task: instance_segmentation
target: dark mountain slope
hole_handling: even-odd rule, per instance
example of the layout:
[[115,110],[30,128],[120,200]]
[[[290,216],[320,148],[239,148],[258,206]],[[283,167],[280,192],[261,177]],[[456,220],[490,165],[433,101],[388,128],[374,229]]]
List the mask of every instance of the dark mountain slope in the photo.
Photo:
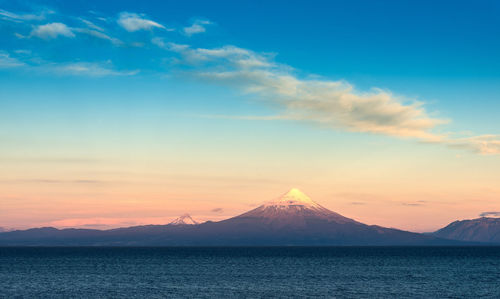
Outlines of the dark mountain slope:
[[500,244],[500,218],[493,218],[484,217],[470,220],[456,221],[441,229],[431,234],[440,238],[463,241],[479,242]]

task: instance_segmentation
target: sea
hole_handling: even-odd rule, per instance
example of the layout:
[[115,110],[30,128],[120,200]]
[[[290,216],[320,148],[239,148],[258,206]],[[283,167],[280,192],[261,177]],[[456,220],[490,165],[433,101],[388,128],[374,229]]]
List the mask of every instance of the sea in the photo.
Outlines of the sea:
[[155,247],[2,247],[0,251],[0,298],[500,298],[500,247]]

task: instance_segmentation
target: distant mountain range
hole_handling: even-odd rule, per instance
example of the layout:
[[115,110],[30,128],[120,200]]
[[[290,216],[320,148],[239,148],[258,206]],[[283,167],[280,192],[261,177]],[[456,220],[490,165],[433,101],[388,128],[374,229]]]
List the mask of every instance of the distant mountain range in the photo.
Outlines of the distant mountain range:
[[186,214],[166,225],[150,225],[106,230],[74,229],[38,228],[0,233],[0,245],[87,246],[269,246],[358,245],[362,246],[375,245],[461,245],[468,244],[461,241],[445,239],[438,234],[421,234],[373,225],[366,225],[324,208],[297,189],[292,189],[281,197],[271,200],[256,208],[241,215],[221,221],[198,223]]
[[456,221],[441,229],[431,234],[440,238],[455,240],[475,242],[492,243],[500,244],[500,218],[481,217],[476,219],[468,220]]

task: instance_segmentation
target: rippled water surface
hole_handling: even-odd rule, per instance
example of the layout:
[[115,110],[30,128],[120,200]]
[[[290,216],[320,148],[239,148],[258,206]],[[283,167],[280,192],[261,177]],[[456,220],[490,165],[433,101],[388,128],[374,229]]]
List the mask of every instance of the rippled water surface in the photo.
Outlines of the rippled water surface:
[[229,297],[354,297],[358,298],[407,297],[483,297],[500,298],[500,247],[324,247],[220,248],[11,248],[0,248],[0,298],[21,297],[29,298],[122,297],[159,298],[167,297],[214,298]]

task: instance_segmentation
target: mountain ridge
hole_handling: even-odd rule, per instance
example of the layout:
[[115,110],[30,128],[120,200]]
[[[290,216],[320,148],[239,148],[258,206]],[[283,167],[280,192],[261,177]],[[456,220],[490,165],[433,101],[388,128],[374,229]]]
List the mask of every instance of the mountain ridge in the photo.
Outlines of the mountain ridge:
[[[318,204],[297,189],[292,189],[280,197],[265,202],[256,208],[242,214],[217,222],[209,221],[198,224],[184,224],[178,225],[176,220],[166,225],[148,225],[106,230],[42,228],[0,233],[0,245],[87,246],[346,246],[429,245],[457,245],[466,243],[458,241],[442,239],[435,236],[427,235],[373,225],[367,225],[329,210]],[[176,219],[184,222],[188,217],[184,215]]]
[[487,217],[474,218],[476,219],[459,220],[455,221],[440,229],[430,234],[438,237],[453,240],[477,242],[492,243],[500,244],[500,218]]

